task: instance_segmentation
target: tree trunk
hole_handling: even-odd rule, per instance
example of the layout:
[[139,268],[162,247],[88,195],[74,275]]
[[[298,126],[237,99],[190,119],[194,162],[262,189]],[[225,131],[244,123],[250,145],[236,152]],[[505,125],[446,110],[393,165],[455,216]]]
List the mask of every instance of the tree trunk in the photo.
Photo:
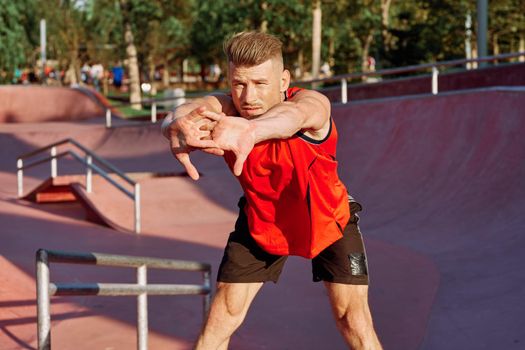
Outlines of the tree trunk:
[[391,35],[389,31],[389,11],[392,1],[393,0],[381,0],[381,14],[382,32],[382,36],[384,49],[387,53],[390,49],[391,45]]
[[329,39],[328,50],[329,55],[328,62],[331,68],[332,67],[335,65],[335,57],[334,59],[335,51],[335,41],[332,35]]
[[266,19],[265,18],[265,13],[267,10],[268,5],[266,1],[263,1],[260,6],[261,10],[261,17],[262,19],[260,27],[260,31],[263,32],[267,32],[268,23]]
[[297,63],[298,67],[298,71],[293,73],[296,73],[297,76],[295,78],[299,80],[302,79],[305,71],[304,54],[303,49],[300,49],[298,53],[298,59]]
[[[371,44],[373,40],[373,32],[371,29],[364,41],[362,53],[361,58],[362,64],[361,66],[362,72],[367,72],[369,71],[368,62],[369,52]],[[363,80],[366,80],[365,76],[364,78],[363,76]]]
[[138,65],[137,52],[136,48],[134,44],[134,40],[130,24],[126,22],[125,27],[125,35],[126,49],[128,65],[129,78],[130,86],[130,103],[132,103],[131,107],[134,109],[141,109],[141,101],[140,78],[139,68]]
[[150,94],[151,96],[155,96],[157,94],[157,90],[155,76],[155,68],[156,68],[152,58],[150,56],[149,63],[149,78],[151,86]]
[[80,69],[77,58],[78,54],[78,53],[77,49],[73,49],[71,50],[70,51],[70,58],[68,68],[65,74],[65,81],[69,86],[76,85],[79,83],[80,79]]
[[130,87],[130,101],[132,109],[141,109],[141,101],[140,78],[136,46],[134,44],[134,37],[132,32],[131,23],[129,23],[128,6],[127,0],[120,0],[121,9],[123,14],[124,30],[124,37],[126,45],[126,50],[127,56]]
[[168,61],[166,60],[164,60],[164,66],[162,78],[163,84],[164,89],[168,89],[170,86],[170,78],[168,65]]
[[[518,51],[521,52],[525,52],[525,35],[523,34],[521,34],[520,37],[520,41]],[[520,56],[519,59],[520,62],[525,62],[525,56]]]
[[319,77],[321,53],[321,31],[322,19],[321,0],[313,0],[313,18],[312,55],[312,79],[316,79]]
[[[477,59],[478,57],[477,42],[474,42],[472,46],[472,59]],[[477,69],[478,67],[478,62],[472,62],[472,67],[473,69]]]
[[[494,34],[493,35],[493,55],[496,56],[500,54],[500,50],[498,40],[498,34],[496,33]],[[498,63],[497,59],[496,61],[495,59],[494,64],[497,65]]]

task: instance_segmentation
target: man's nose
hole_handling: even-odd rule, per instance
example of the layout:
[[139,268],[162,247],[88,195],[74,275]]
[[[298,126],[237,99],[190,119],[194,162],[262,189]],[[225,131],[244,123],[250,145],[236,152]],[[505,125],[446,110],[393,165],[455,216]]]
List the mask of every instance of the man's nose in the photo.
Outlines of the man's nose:
[[245,89],[244,94],[245,95],[244,97],[245,103],[250,104],[251,104],[257,101],[257,97],[256,90],[254,86],[250,84],[248,84]]

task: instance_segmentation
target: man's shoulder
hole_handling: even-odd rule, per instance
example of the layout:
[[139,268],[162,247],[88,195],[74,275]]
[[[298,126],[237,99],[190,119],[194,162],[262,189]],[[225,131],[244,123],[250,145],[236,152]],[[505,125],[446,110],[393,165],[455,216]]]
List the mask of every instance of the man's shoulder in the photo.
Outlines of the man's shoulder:
[[286,99],[290,99],[294,97],[298,92],[306,90],[304,88],[296,87],[291,87],[287,89],[286,94]]

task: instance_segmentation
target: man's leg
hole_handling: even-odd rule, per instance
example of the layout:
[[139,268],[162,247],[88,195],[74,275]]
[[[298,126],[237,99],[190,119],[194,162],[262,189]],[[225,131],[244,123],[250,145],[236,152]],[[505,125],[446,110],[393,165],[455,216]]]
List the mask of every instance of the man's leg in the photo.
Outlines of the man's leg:
[[202,332],[197,342],[195,349],[198,350],[211,349],[209,350],[227,349],[230,337],[238,327],[242,324],[251,303],[263,284],[262,282],[256,283],[229,283],[219,282],[217,286],[217,291],[212,303],[208,317]]
[[278,256],[267,253],[258,246],[249,232],[247,219],[243,209],[246,201],[243,197],[239,202],[240,213],[235,226],[235,230],[230,234],[217,275],[217,290],[211,306],[209,314],[195,348],[199,350],[206,349],[227,349],[230,337],[242,323],[253,300],[264,283],[270,281],[277,283],[287,256]]
[[350,348],[357,350],[362,349],[378,350],[382,348],[374,329],[371,315],[368,303],[368,286],[364,285],[355,285],[325,282],[337,327]]

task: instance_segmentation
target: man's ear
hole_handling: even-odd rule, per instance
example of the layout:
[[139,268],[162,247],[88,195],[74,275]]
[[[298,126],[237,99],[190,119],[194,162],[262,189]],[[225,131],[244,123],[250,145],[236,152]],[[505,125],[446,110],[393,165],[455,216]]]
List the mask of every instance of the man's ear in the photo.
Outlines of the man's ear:
[[286,69],[284,69],[281,75],[281,83],[280,90],[281,92],[285,92],[288,88],[290,84],[291,76],[290,72]]

